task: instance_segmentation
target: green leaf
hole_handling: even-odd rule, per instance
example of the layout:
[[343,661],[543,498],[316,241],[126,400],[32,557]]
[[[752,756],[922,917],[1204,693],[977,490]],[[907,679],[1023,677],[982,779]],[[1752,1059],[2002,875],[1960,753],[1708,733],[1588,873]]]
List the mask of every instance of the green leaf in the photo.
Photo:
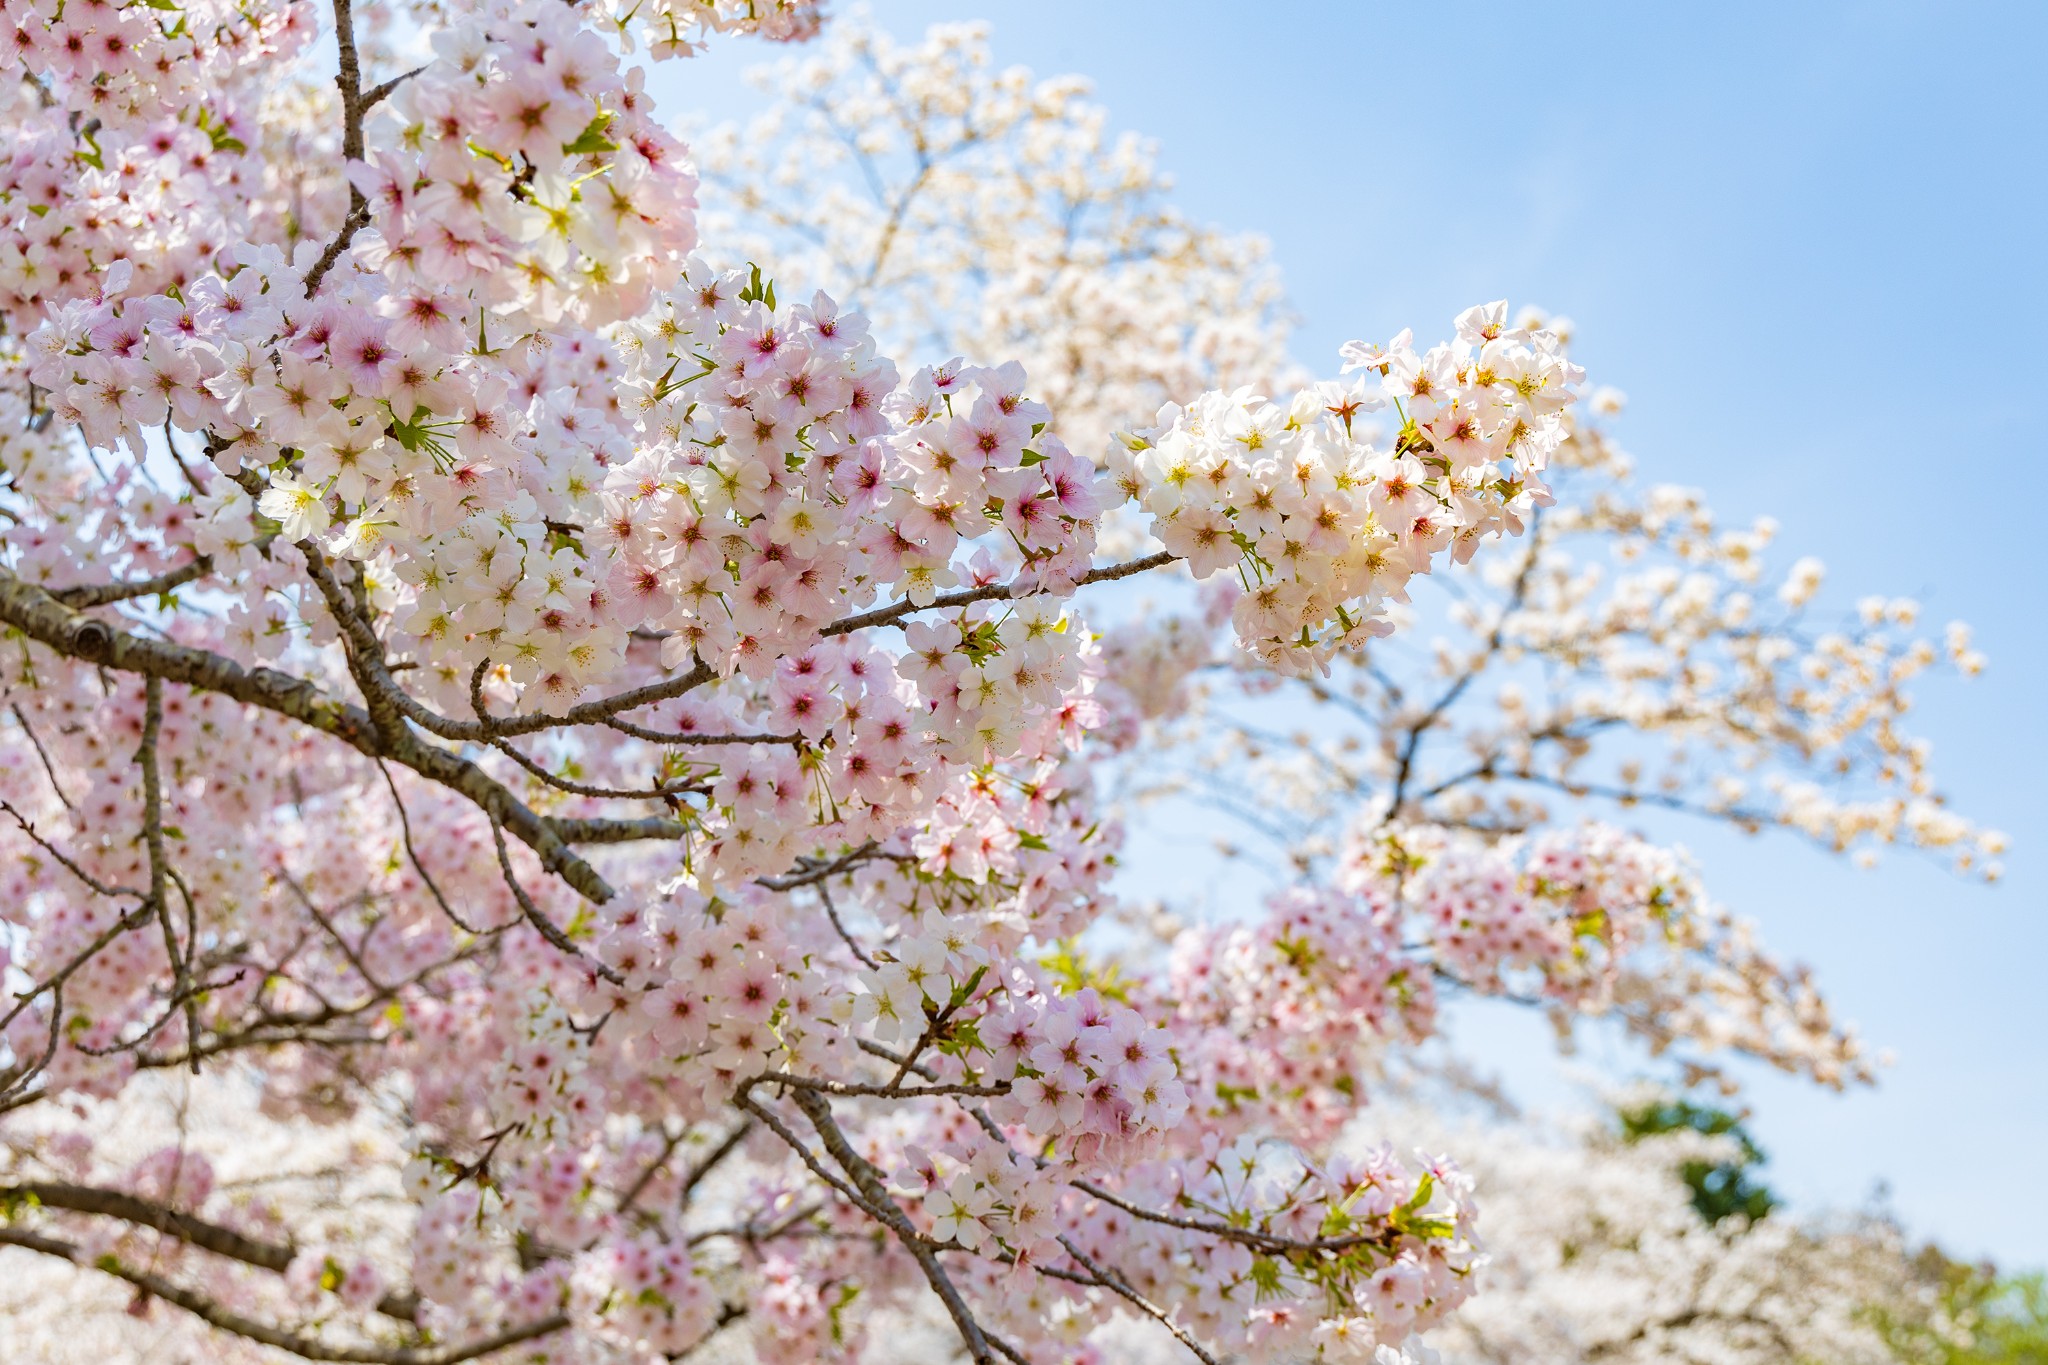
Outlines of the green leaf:
[[597,155],[617,150],[618,145],[605,136],[613,117],[607,113],[600,113],[588,123],[575,140],[562,146],[565,155]]
[[740,302],[762,302],[772,313],[777,308],[773,282],[763,278],[759,265],[750,263],[750,282],[738,295]]
[[966,982],[955,986],[950,998],[950,1008],[957,1009],[966,1003],[971,997],[988,971],[987,964],[977,967]]
[[842,1343],[846,1340],[843,1319],[844,1310],[857,1298],[861,1291],[860,1285],[845,1284],[840,1287],[837,1300],[828,1310],[828,1316],[832,1338],[835,1343]]
[[1434,1179],[1432,1173],[1424,1172],[1413,1197],[1393,1212],[1389,1220],[1397,1230],[1423,1239],[1445,1239],[1451,1237],[1456,1229],[1450,1220],[1422,1217],[1420,1211],[1430,1200],[1434,1191]]
[[977,1021],[969,1020],[948,1025],[945,1037],[938,1041],[936,1045],[939,1051],[945,1054],[963,1058],[971,1052],[985,1052],[989,1050],[979,1035]]

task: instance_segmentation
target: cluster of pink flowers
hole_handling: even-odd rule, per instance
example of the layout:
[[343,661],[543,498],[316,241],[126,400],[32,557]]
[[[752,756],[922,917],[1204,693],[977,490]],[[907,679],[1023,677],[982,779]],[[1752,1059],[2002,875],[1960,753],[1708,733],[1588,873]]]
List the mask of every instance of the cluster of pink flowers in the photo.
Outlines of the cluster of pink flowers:
[[1375,867],[1369,840],[1348,873],[1356,887],[1386,886],[1393,858],[1414,864],[1413,872],[1398,882],[1405,908],[1425,926],[1434,961],[1462,981],[1488,986],[1531,976],[1542,994],[1589,1009],[1609,1005],[1629,953],[1643,944],[1681,935],[1683,922],[1695,913],[1696,879],[1675,854],[1606,825],[1595,825],[1540,836],[1517,858],[1514,850],[1484,850],[1441,837],[1435,830],[1397,833],[1398,848],[1382,848]]
[[1436,1021],[1436,990],[1426,965],[1403,948],[1401,918],[1383,897],[1298,887],[1273,897],[1258,921],[1235,927],[1185,933],[1175,942],[1170,985],[1164,993],[1183,1018],[1203,1026],[1198,1048],[1182,1056],[1191,1087],[1209,1119],[1233,1133],[1278,1132],[1325,1139],[1363,1098],[1363,1080],[1387,1044],[1429,1036]]
[[1366,1253],[1338,1245],[1315,1257],[1263,1267],[1254,1248],[1239,1245],[1221,1250],[1209,1274],[1219,1280],[1213,1298],[1184,1300],[1180,1309],[1227,1347],[1261,1359],[1318,1358],[1334,1361],[1371,1360],[1380,1344],[1398,1344],[1446,1317],[1473,1292],[1472,1272],[1482,1260],[1474,1232],[1471,1182],[1444,1158],[1405,1162],[1386,1148],[1315,1165],[1284,1145],[1240,1139],[1170,1168],[1140,1169],[1134,1184],[1160,1180],[1159,1193],[1177,1186],[1188,1205],[1264,1233],[1339,1244],[1355,1239]]
[[[375,311],[391,322],[388,372],[405,354],[455,354],[477,337],[476,351],[490,356],[493,326],[506,341],[569,318],[590,327],[641,314],[694,243],[694,178],[685,167],[683,149],[652,116],[652,106],[603,40],[566,7],[529,3],[492,10],[434,35],[436,60],[372,113],[365,136],[378,146],[348,170],[351,184],[369,202],[370,232],[351,252],[356,268],[375,277]],[[393,407],[399,423],[412,416]]]
[[1761,954],[1745,927],[1705,900],[1694,873],[1674,853],[1605,825],[1591,824],[1515,843],[1489,845],[1433,827],[1361,827],[1351,837],[1332,886],[1283,891],[1251,924],[1185,931],[1174,945],[1172,975],[1159,1003],[1199,1030],[1174,1044],[1182,1078],[1207,1121],[1231,1132],[1327,1140],[1365,1099],[1365,1084],[1392,1047],[1433,1035],[1443,986],[1523,999],[1577,1015],[1614,1015],[1661,1051],[1679,1042],[1709,1053],[1733,1047],[1833,1085],[1869,1071],[1858,1040],[1834,1021],[1804,975]]
[[621,1303],[609,1316],[606,1327],[643,1349],[672,1354],[686,1351],[703,1339],[717,1322],[720,1300],[708,1277],[694,1272],[694,1258],[686,1245],[645,1236],[615,1242],[602,1269],[602,1288]]
[[236,202],[263,192],[262,161],[249,150],[261,140],[255,112],[261,89],[250,75],[270,63],[288,63],[308,48],[318,32],[311,8],[300,2],[231,4],[192,0],[172,7],[69,5],[52,0],[8,0],[0,9],[9,70],[0,84],[0,114],[9,128],[0,156],[0,310],[17,336],[33,331],[47,309],[96,292],[96,277],[118,261],[131,261],[143,292],[180,286],[210,269],[213,256],[243,238],[252,225],[236,218]]
[[1037,999],[987,1020],[983,1037],[993,1074],[1014,1076],[1012,1091],[990,1110],[996,1118],[1048,1139],[1059,1151],[1084,1164],[1098,1166],[1116,1161],[1144,1134],[1172,1131],[1186,1112],[1188,1100],[1168,1051],[1169,1037],[1136,1010],[1104,1002],[1092,989],[1071,996]]

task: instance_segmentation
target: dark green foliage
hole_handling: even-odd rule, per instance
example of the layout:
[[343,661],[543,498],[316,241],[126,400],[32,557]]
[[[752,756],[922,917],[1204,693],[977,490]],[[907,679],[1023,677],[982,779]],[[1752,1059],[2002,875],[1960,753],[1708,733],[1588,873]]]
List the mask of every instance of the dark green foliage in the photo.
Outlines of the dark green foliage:
[[1754,1222],[1767,1216],[1777,1205],[1777,1199],[1752,1173],[1767,1160],[1736,1115],[1683,1097],[1667,1099],[1617,1114],[1625,1140],[1633,1142],[1652,1136],[1683,1130],[1733,1138],[1739,1148],[1736,1159],[1726,1162],[1687,1161],[1679,1169],[1680,1177],[1692,1191],[1692,1205],[1710,1225],[1739,1214]]

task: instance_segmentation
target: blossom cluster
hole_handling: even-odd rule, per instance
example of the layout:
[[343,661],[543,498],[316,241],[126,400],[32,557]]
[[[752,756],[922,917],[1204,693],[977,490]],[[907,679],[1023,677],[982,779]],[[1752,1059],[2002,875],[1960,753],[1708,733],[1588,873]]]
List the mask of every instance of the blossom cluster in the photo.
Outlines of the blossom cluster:
[[[1371,381],[1319,384],[1282,406],[1246,390],[1161,409],[1155,430],[1128,438],[1108,469],[1118,488],[1153,517],[1152,531],[1200,580],[1234,569],[1244,589],[1231,615],[1240,640],[1267,666],[1294,676],[1326,670],[1332,656],[1392,630],[1386,604],[1406,599],[1406,582],[1444,552],[1463,563],[1488,534],[1519,530],[1531,509],[1548,499],[1542,473],[1565,431],[1560,418],[1582,376],[1552,336],[1507,327],[1505,303],[1461,313],[1455,342],[1417,352],[1405,331],[1385,348],[1353,343],[1345,350],[1347,371],[1364,371]],[[1369,415],[1392,405],[1401,423],[1392,443],[1376,443]]]
[[1563,1029],[1577,1016],[1609,1016],[1704,1072],[1717,1052],[1737,1051],[1834,1087],[1873,1078],[1875,1064],[1854,1032],[1836,1021],[1804,970],[1783,965],[1757,947],[1752,928],[1706,900],[1694,873],[1670,852],[1605,825],[1542,834],[1523,845],[1482,843],[1431,827],[1361,827],[1348,841],[1330,887],[1279,892],[1251,924],[1184,930],[1174,943],[1172,974],[1158,1004],[1205,1028],[1175,1047],[1194,1105],[1229,1130],[1327,1140],[1354,1114],[1391,1050],[1434,1034],[1442,989],[1450,987],[1517,999],[1556,1011]]

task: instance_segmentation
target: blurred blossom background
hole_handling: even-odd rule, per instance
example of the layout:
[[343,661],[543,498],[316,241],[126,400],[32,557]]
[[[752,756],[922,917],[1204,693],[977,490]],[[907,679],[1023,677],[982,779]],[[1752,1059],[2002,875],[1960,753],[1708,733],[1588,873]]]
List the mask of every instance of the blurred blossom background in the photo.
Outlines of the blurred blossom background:
[[[2048,737],[2038,698],[2048,658],[2041,593],[2048,370],[2036,356],[2048,294],[2039,227],[2048,208],[2048,106],[2039,97],[2038,54],[2048,46],[2048,7],[2025,5],[1578,6],[1544,12],[1499,3],[1426,8],[1329,3],[1261,11],[1203,0],[882,1],[873,19],[904,41],[942,20],[989,20],[997,62],[1089,77],[1115,128],[1155,137],[1178,204],[1195,222],[1267,235],[1299,316],[1293,355],[1316,374],[1335,374],[1337,346],[1414,325],[1433,336],[1470,302],[1503,297],[1570,317],[1574,358],[1629,398],[1616,430],[1644,481],[1698,486],[1730,526],[1775,516],[1774,570],[1812,553],[1830,570],[1820,602],[1847,611],[1863,593],[1917,598],[1925,626],[1966,619],[1991,666],[1974,681],[1925,675],[1914,727],[1935,740],[1934,767],[1957,810],[2014,838],[2001,885],[1965,883],[1933,859],[1898,852],[1864,870],[1776,833],[1748,839],[1722,826],[1636,809],[1621,822],[1692,850],[1717,898],[1759,921],[1781,954],[1814,963],[1839,1012],[1897,1059],[1878,1087],[1837,1095],[1752,1067],[1740,1068],[1772,1187],[1801,1211],[1882,1206],[1953,1254],[2021,1266],[2048,1263],[2048,1056],[2048,935],[2042,853]],[[1454,1037],[1523,1104],[1556,1112],[1593,1103],[1582,1079],[1510,1005],[1464,1002]],[[1216,830],[1134,839],[1130,873],[1173,901],[1227,915],[1262,889],[1255,872],[1223,877],[1179,848]],[[737,42],[655,73],[660,107],[748,111],[768,103],[742,79],[761,52]],[[1592,1036],[1587,1053],[1611,1075],[1641,1068],[1640,1052]]]

